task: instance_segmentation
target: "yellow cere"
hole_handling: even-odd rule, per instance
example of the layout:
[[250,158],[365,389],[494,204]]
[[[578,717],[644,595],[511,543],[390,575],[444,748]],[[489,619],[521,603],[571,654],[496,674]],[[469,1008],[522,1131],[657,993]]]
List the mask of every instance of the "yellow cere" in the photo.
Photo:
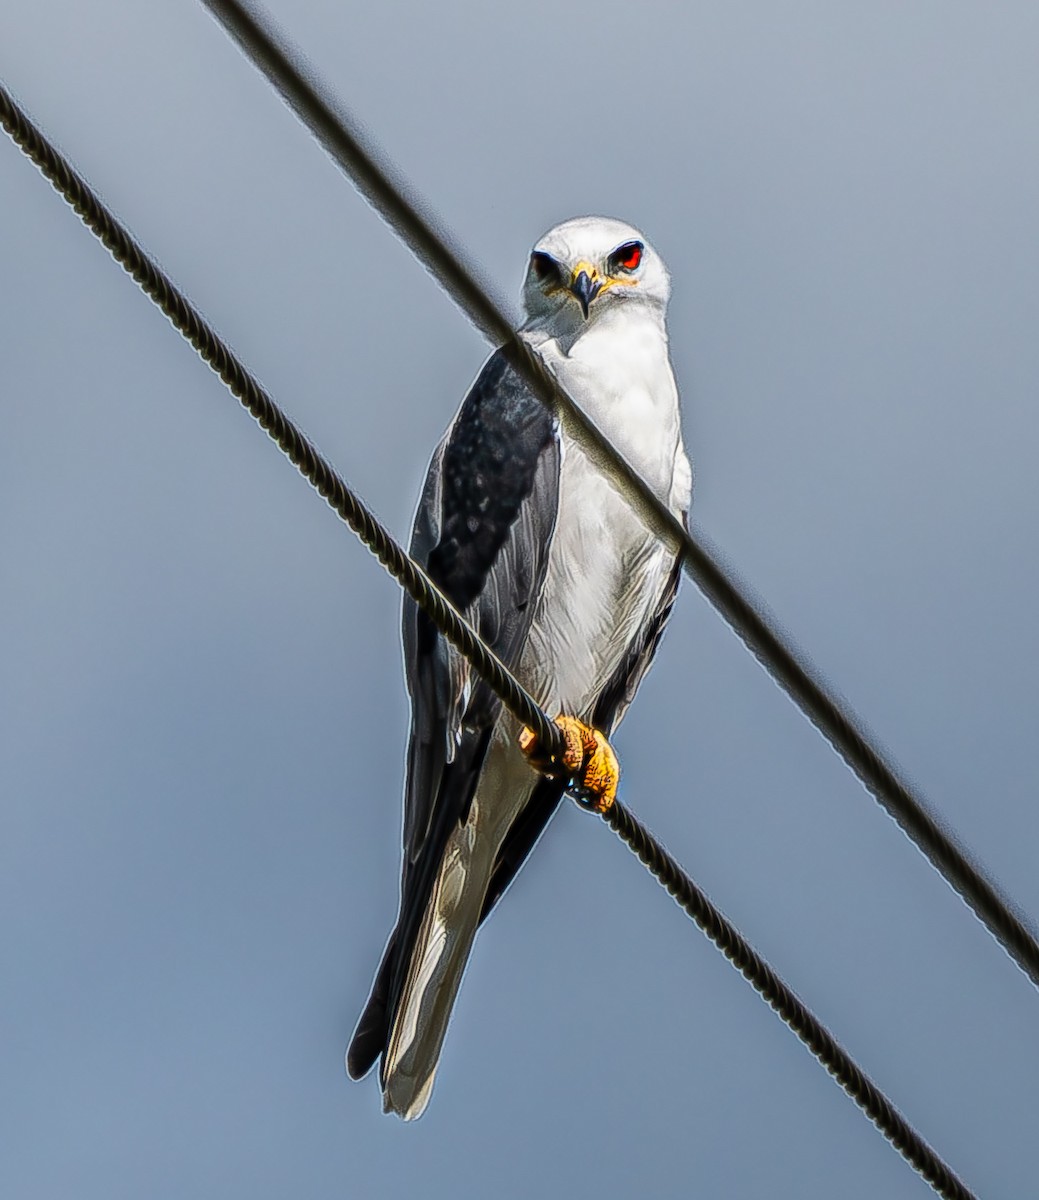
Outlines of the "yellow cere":
[[604,277],[600,274],[599,269],[586,260],[581,260],[573,268],[571,278],[571,285],[576,280],[583,270],[592,282],[600,284],[600,294],[614,286],[638,286],[638,280],[629,277],[609,276]]

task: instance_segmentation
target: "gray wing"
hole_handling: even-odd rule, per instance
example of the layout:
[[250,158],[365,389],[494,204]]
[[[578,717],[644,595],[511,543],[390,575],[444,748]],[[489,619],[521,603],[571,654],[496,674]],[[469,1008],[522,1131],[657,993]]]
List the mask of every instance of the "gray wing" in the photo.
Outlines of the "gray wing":
[[[543,584],[558,503],[560,448],[557,424],[498,351],[487,362],[432,460],[415,521],[410,551],[508,667],[516,666]],[[355,1077],[365,1073],[383,1050],[411,950],[448,835],[457,822],[465,819],[501,705],[409,598],[405,600],[402,625],[406,676],[413,706],[405,791],[404,848],[400,915],[348,1054],[348,1067]],[[553,785],[557,803],[562,785]]]
[[[557,424],[498,352],[486,364],[432,460],[414,528],[411,552],[506,665],[514,668],[527,636],[544,577],[557,512],[560,450]],[[457,764],[480,731],[494,727],[500,704],[410,599],[405,599],[402,624],[405,669],[413,706],[405,803],[404,841],[405,874],[421,855],[433,823],[445,771]]]

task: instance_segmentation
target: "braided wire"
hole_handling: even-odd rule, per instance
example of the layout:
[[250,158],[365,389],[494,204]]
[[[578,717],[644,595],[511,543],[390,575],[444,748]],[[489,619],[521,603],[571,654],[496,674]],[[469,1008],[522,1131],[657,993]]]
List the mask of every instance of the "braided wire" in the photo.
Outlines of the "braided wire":
[[517,719],[534,730],[548,754],[561,755],[564,745],[561,733],[440,590],[280,408],[184,296],[119,223],[60,153],[51,146],[0,84],[0,119],[6,131],[67,201],[118,262],[168,318],[302,474],[432,620],[440,632],[459,650]]
[[622,803],[616,801],[603,817],[680,906],[790,1028],[888,1140],[941,1197],[969,1200],[973,1194],[920,1136],[824,1026],[708,898],[672,856]]
[[1039,987],[1039,940],[989,878],[968,856],[884,755],[863,723],[826,683],[812,663],[784,634],[717,554],[690,533],[569,396],[537,354],[517,336],[509,320],[458,251],[406,195],[343,112],[316,86],[314,73],[242,0],[202,0],[386,223],[409,248],[476,327],[506,354],[546,406],[566,418],[569,429],[598,467],[614,481],[650,529],[678,551],[687,574],[769,674],[817,728],[882,807],[942,875],[1030,980]]
[[[62,155],[43,136],[0,84],[0,123],[93,232],[301,472],[483,678],[510,711],[536,733],[544,748],[554,755],[562,754],[561,732],[427,576],[273,400],[179,290],[125,230]],[[903,1157],[945,1200],[976,1200],[972,1194],[764,960],[760,957],[664,848],[627,808],[615,801],[604,818],[690,916],[798,1036]]]

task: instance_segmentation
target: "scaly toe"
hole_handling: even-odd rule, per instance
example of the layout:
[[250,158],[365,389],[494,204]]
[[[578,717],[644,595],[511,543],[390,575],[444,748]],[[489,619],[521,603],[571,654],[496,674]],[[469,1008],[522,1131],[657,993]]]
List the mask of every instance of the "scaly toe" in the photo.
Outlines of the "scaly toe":
[[581,769],[585,755],[581,724],[570,717],[560,716],[555,719],[565,739],[565,748],[561,757],[557,757],[543,751],[535,732],[527,726],[523,728],[518,737],[519,748],[534,769],[550,777],[557,777],[561,775],[572,776]]
[[551,778],[567,777],[567,789],[582,806],[600,814],[606,813],[615,802],[620,774],[619,762],[607,738],[598,730],[570,716],[560,715],[554,719],[565,739],[564,753],[558,757],[542,753],[536,733],[526,726],[522,729],[518,738],[519,747],[532,767]]
[[580,804],[601,815],[605,814],[615,803],[620,775],[619,762],[608,740],[599,730],[585,726],[584,730],[586,735],[584,740],[585,758],[580,771],[576,775],[574,793]]

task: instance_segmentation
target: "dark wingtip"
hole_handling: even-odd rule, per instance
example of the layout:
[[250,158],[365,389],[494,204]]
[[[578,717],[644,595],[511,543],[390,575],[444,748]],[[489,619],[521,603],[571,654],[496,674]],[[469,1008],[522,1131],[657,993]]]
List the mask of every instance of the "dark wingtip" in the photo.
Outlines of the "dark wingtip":
[[386,947],[373,987],[372,992],[359,1020],[346,1054],[346,1069],[352,1080],[359,1080],[369,1072],[385,1048],[389,1030],[388,1010],[390,986],[395,956],[396,929]]
[[380,995],[378,987],[373,993],[359,1021],[346,1055],[346,1069],[352,1080],[360,1080],[369,1072],[384,1050],[388,1028],[385,996]]

